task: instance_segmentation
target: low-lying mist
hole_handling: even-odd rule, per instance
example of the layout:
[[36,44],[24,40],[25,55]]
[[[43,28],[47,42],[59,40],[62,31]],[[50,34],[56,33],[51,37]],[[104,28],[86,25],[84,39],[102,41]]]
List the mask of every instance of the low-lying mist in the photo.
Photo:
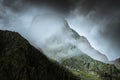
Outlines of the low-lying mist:
[[113,60],[120,58],[119,51],[118,47],[108,39],[105,38],[104,32],[106,31],[106,27],[105,26],[110,22],[105,20],[107,19],[101,20],[103,19],[97,20],[93,19],[92,20],[91,15],[93,16],[94,15],[94,11],[92,11],[87,15],[83,15],[85,14],[77,10],[73,10],[67,15],[65,15],[56,10],[51,7],[46,6],[36,7],[33,6],[25,7],[25,9],[19,12],[16,12],[14,11],[10,8],[1,4],[0,5],[0,29],[2,30],[6,30],[15,31],[19,33],[25,38],[35,47],[38,49],[42,50],[45,54],[47,56],[53,59],[58,61],[62,59],[63,58],[68,58],[82,54],[86,54],[91,57],[95,59],[106,63],[110,63]]

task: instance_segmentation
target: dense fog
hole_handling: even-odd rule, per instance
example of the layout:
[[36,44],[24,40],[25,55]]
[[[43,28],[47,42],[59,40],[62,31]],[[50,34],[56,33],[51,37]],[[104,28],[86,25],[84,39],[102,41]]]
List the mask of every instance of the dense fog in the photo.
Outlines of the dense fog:
[[67,58],[85,53],[95,59],[100,61],[107,62],[120,58],[119,50],[120,46],[119,42],[120,38],[119,34],[120,30],[119,24],[120,24],[119,20],[120,18],[119,2],[115,2],[112,0],[105,0],[107,1],[99,0],[69,0],[8,0],[0,0],[0,29],[5,30],[15,31],[20,33],[23,36],[34,46],[39,49],[43,50],[44,53],[49,57],[59,61],[59,60],[63,58]]

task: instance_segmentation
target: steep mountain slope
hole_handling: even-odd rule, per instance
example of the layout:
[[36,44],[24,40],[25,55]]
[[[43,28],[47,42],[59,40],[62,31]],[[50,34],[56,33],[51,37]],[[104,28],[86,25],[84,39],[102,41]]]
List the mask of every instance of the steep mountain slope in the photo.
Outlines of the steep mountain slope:
[[0,31],[0,80],[81,80],[75,76],[70,72],[66,69],[61,66],[57,63],[50,60],[45,56],[44,56],[42,52],[39,51],[33,47],[22,37],[17,33],[16,32],[4,31]]
[[[21,16],[19,16],[20,20],[20,21],[15,17],[14,16],[10,17],[10,26],[12,27],[6,27],[2,29],[6,30],[5,29],[14,31],[18,32],[28,40],[34,47],[42,49],[42,50],[46,56],[56,60],[58,61],[62,58],[64,57],[67,58],[80,54],[81,54],[81,52],[86,54],[93,58],[98,60],[100,61],[107,62],[105,63],[109,62],[107,57],[91,46],[91,45],[87,39],[88,38],[83,37],[79,34],[78,33],[76,29],[76,31],[72,29],[71,30],[71,26],[69,26],[68,21],[64,18],[57,15],[52,14],[54,13],[50,13],[44,12],[47,14],[41,14],[39,12],[33,12],[35,13],[39,13],[39,14],[32,14],[30,9],[30,14],[28,14],[26,13]],[[14,18],[12,21],[11,19],[14,17]],[[28,22],[28,18],[30,19]],[[80,29],[79,29],[79,30],[83,31]],[[14,27],[17,26],[19,27]],[[25,20],[24,18],[25,16]],[[5,19],[7,19],[6,17]],[[7,25],[9,25],[8,23]],[[18,23],[20,24],[17,24]]]
[[[40,29],[38,30],[39,27],[38,25],[38,28],[32,31],[36,34],[33,35],[36,36],[36,38],[34,37],[31,38],[35,40],[32,41],[34,41],[32,45],[37,46],[39,49],[39,43],[37,42],[41,42],[38,36],[35,35],[41,34],[34,31],[39,30],[38,31],[38,32],[42,32],[42,30],[44,30],[44,35],[47,35],[48,37],[42,41],[45,41],[43,42],[42,43],[43,46],[40,48],[44,51],[45,55],[53,59],[58,61],[62,59],[63,58],[69,58],[69,57],[78,55],[82,53],[84,53],[97,60],[101,61],[105,63],[110,63],[110,62],[106,56],[106,55],[103,54],[97,50],[92,47],[90,43],[87,39],[87,38],[78,34],[75,30],[71,29],[67,22],[65,20],[64,23],[63,27],[61,27],[59,26],[60,29],[58,30],[54,30],[52,31],[54,32],[50,31],[52,33],[54,33],[49,36],[49,32],[47,32],[45,31],[50,28],[46,27],[45,29]],[[41,22],[39,21],[38,21],[39,23]]]
[[120,70],[117,69],[114,65],[110,64],[106,64],[93,59],[88,56],[84,54],[81,54],[83,55],[73,57],[68,59],[62,60],[61,63],[63,65],[73,72],[75,74],[79,76],[82,76],[80,77],[84,80],[116,80],[120,79]]
[[114,64],[120,71],[120,59],[115,60],[116,63]]

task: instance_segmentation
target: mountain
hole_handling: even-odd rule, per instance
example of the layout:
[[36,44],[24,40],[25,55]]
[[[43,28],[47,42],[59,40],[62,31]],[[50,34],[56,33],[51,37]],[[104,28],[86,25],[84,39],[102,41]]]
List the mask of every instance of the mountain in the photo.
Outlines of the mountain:
[[61,60],[61,65],[63,65],[70,70],[75,74],[82,77],[80,78],[83,80],[116,80],[120,79],[120,70],[116,68],[113,64],[108,64],[95,60],[88,56],[84,54],[77,56],[69,58],[70,59],[65,59]]
[[120,58],[114,61],[116,62],[115,65],[120,71]]
[[75,76],[67,69],[63,67],[56,62],[53,61],[49,59],[44,55],[43,55],[42,51],[39,51],[29,44],[29,42],[17,33],[16,32],[4,31],[0,30],[0,80],[79,80],[81,79]]
[[[50,29],[47,27],[44,29],[38,29],[38,28],[34,30],[32,29],[35,34],[31,36],[35,36],[31,38],[35,40],[31,41],[32,45],[36,47],[36,45],[39,50],[39,46],[40,47],[38,42],[42,42],[41,43],[43,46],[41,48],[46,56],[47,56],[53,59],[58,61],[58,62],[63,58],[69,58],[69,57],[78,55],[82,53],[84,53],[91,57],[92,58],[96,59],[97,60],[101,61],[105,63],[110,63],[110,62],[105,54],[103,54],[91,46],[90,42],[88,41],[86,37],[79,35],[79,33],[72,29],[67,22],[68,21],[64,21],[64,23],[63,27],[58,27],[61,29],[57,30],[57,29],[54,30],[54,27],[49,27],[54,31],[50,31],[51,35],[48,34],[50,33],[45,31],[48,29]],[[38,32],[42,32],[42,30],[44,30],[44,35],[41,36],[48,35],[46,36],[48,37],[43,40],[40,40],[39,37],[41,37],[37,34],[41,34],[36,32],[36,30],[38,30]],[[36,35],[36,39],[35,37]],[[40,24],[40,21],[39,22]]]

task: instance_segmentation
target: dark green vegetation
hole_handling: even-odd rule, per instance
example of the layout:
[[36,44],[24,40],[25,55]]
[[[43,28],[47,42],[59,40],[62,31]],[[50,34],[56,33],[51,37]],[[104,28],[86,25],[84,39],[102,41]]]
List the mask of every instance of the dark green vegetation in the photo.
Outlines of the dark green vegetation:
[[79,76],[81,76],[81,80],[119,80],[120,78],[120,70],[119,70],[113,65],[103,63],[95,60],[84,54],[83,55],[74,57],[71,58],[66,60],[62,60],[61,63],[63,65],[73,72],[75,74]]
[[54,62],[50,60],[45,56],[44,56],[42,52],[39,51],[32,46],[23,38],[17,33],[15,32],[4,31],[0,31],[0,80],[80,80],[80,77],[79,79],[66,69],[58,64],[59,63]]
[[[119,80],[120,78],[120,70],[119,70],[113,65],[103,63],[95,60],[84,54],[80,56],[74,57],[67,59],[61,61],[61,65],[57,64],[59,63],[52,61],[46,57],[43,53],[39,51],[29,44],[29,42],[22,37],[17,33],[16,32],[4,31],[0,31],[0,80],[80,80],[81,77],[81,80]],[[67,67],[65,68],[60,65]],[[71,70],[72,72],[72,73],[70,72]],[[80,77],[75,77],[78,76]]]

